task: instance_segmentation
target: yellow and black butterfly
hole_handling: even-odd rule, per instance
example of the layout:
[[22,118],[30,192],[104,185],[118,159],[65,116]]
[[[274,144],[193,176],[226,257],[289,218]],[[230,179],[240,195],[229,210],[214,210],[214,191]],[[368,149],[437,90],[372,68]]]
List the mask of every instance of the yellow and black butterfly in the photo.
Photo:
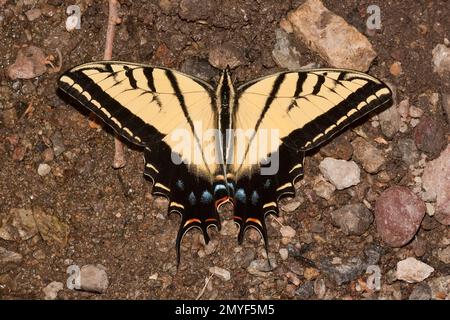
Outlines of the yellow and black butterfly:
[[370,112],[392,102],[392,92],[383,82],[367,74],[351,70],[337,69],[317,69],[282,72],[248,82],[235,89],[228,70],[224,70],[216,87],[198,78],[165,68],[125,62],[103,61],[83,64],[67,71],[59,79],[58,84],[60,89],[97,115],[120,135],[137,145],[144,147],[145,174],[153,180],[153,194],[169,198],[169,213],[178,213],[182,217],[177,239],[177,259],[179,263],[181,240],[189,229],[200,228],[207,244],[209,240],[207,228],[213,226],[220,230],[219,208],[228,201],[234,205],[234,220],[240,227],[238,241],[242,242],[246,229],[253,227],[260,232],[267,247],[266,214],[278,214],[278,199],[295,194],[294,182],[303,175],[304,153],[328,140],[346,126]]

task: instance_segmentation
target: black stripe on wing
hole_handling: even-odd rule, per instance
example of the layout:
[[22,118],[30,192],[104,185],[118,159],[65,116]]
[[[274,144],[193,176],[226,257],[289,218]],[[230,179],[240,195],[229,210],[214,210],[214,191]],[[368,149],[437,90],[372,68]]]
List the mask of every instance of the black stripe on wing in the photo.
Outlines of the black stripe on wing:
[[[151,144],[153,142],[161,140],[164,136],[154,127],[146,123],[109,95],[97,84],[90,78],[81,71],[68,71],[61,76],[58,81],[58,85],[61,90],[87,108],[95,114],[119,134],[135,144],[142,146]],[[70,84],[66,81],[61,81],[65,76],[74,82]],[[75,85],[81,87],[82,91],[75,89]],[[149,103],[151,103],[153,96],[149,94]],[[114,76],[113,72],[110,76]]]
[[[309,150],[314,148],[326,141],[330,139],[349,125],[359,119],[371,112],[384,106],[389,106],[392,102],[392,95],[389,89],[389,94],[384,94],[369,102],[361,110],[354,110],[358,105],[365,102],[369,97],[375,95],[376,92],[382,89],[388,88],[385,84],[372,82],[369,82],[352,93],[348,97],[332,108],[306,124],[305,126],[290,133],[283,141],[286,145],[291,146],[298,150]],[[316,87],[323,84],[320,77]],[[348,117],[348,113],[353,110],[356,111]],[[324,131],[331,127],[333,127],[327,132]]]

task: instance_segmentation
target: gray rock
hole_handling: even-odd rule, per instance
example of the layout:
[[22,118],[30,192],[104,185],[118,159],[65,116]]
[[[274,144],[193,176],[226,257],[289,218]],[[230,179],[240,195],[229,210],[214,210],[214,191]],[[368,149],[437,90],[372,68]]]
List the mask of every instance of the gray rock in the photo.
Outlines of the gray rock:
[[378,149],[361,137],[358,137],[352,141],[352,145],[354,150],[353,154],[356,160],[360,162],[365,170],[370,173],[375,173],[379,171],[381,167],[385,162],[385,157],[382,151]]
[[86,265],[81,268],[80,273],[80,290],[85,291],[99,293],[103,293],[108,289],[109,283],[108,277],[104,267],[101,265]]
[[375,219],[378,232],[385,243],[393,247],[400,247],[406,244],[413,238],[417,231],[425,214],[426,207],[423,201],[408,188],[399,186],[394,186],[384,191],[377,200],[375,206]]
[[256,276],[265,277],[269,276],[269,273],[276,268],[276,266],[275,261],[271,260],[270,262],[266,259],[259,259],[257,260],[253,260],[247,268],[247,271],[251,274]]
[[360,182],[360,170],[356,163],[352,161],[339,160],[327,157],[320,162],[319,168],[323,176],[335,186],[339,190],[341,190],[357,184]]
[[52,135],[51,139],[53,146],[53,151],[55,156],[57,157],[61,154],[66,150],[61,132],[57,131]]
[[209,52],[208,60],[211,65],[219,69],[226,69],[228,65],[228,67],[233,69],[239,66],[244,63],[245,59],[243,52],[237,47],[230,43],[225,43],[225,44],[214,46]]
[[374,218],[371,212],[362,204],[351,204],[342,207],[332,212],[331,215],[333,225],[338,227],[347,235],[361,235],[366,232],[369,227],[372,223]]
[[393,100],[394,102],[391,107],[388,108],[382,112],[377,115],[379,120],[382,133],[389,139],[393,138],[395,134],[399,131],[402,122],[400,113],[398,112],[397,103],[397,91],[396,87],[389,83],[388,84],[393,94]]
[[323,6],[321,0],[308,0],[296,9],[288,13],[287,18],[290,23],[295,34],[311,49],[315,51],[332,66],[367,71],[376,54],[370,43],[365,36],[358,32],[357,29],[350,25],[341,17],[336,15]]
[[209,63],[206,59],[202,59],[196,56],[193,56],[186,58],[181,66],[180,70],[184,73],[194,75],[206,81],[210,81],[216,76],[217,72]]
[[334,185],[322,179],[319,179],[314,183],[313,188],[314,192],[319,196],[327,200],[330,200],[336,188]]
[[276,42],[272,51],[272,55],[274,60],[278,66],[292,70],[300,69],[301,65],[299,62],[301,57],[299,52],[294,48],[296,47],[291,46],[289,39],[289,34],[279,28],[275,30]]
[[380,260],[380,259],[383,254],[383,249],[384,248],[379,245],[375,244],[372,244],[365,248],[364,253],[366,260],[365,260],[367,265],[377,265]]
[[396,275],[397,279],[405,281],[409,283],[414,283],[423,281],[427,278],[434,272],[434,268],[412,257],[408,258],[398,262],[397,265]]
[[314,282],[312,281],[306,281],[298,287],[299,288],[295,291],[295,295],[296,295],[301,299],[307,299],[311,297],[314,293]]
[[63,283],[54,281],[55,282],[52,282],[43,289],[44,295],[44,299],[47,300],[55,300],[59,291],[63,290],[64,286],[63,287]]
[[450,297],[450,275],[445,275],[447,276],[443,276],[432,279],[428,281],[428,285],[430,286],[431,290],[431,295],[432,299],[442,300]]
[[438,158],[427,163],[422,178],[423,187],[426,192],[426,197],[430,200],[436,200],[436,208],[435,219],[445,225],[450,225],[450,178],[450,144],[441,154]]
[[399,151],[403,161],[407,164],[410,165],[416,163],[419,159],[419,155],[418,151],[414,142],[414,140],[407,138],[398,141],[397,148],[398,146]]
[[447,117],[447,121],[450,125],[450,94],[446,93],[442,94],[442,104],[445,114],[446,112]]
[[316,295],[318,299],[322,299],[325,297],[326,291],[326,287],[325,282],[323,279],[319,278],[314,281],[314,292]]
[[432,51],[434,69],[433,71],[438,73],[438,74],[442,76],[446,74],[450,74],[450,48],[449,48],[443,44],[439,44],[435,46],[435,47]]
[[428,284],[422,283],[420,283],[415,286],[408,299],[411,300],[430,300],[431,298],[431,289]]
[[280,203],[280,209],[285,212],[293,212],[297,209],[298,209],[302,202],[296,198],[289,201]]
[[356,257],[345,263],[333,264],[330,258],[320,263],[320,269],[335,281],[337,285],[341,285],[347,283],[356,279],[365,272],[367,265],[360,257]]
[[439,249],[437,254],[440,261],[441,261],[446,264],[449,264],[450,266],[450,246],[448,246],[442,249]]
[[429,154],[433,157],[436,157],[442,150],[445,146],[447,142],[445,131],[443,124],[438,119],[427,116],[423,116],[420,121],[418,125],[414,128],[414,140],[416,145],[418,149]]
[[5,265],[10,263],[17,264],[21,262],[23,258],[21,254],[11,251],[7,250],[6,248],[0,247],[0,267],[4,267]]

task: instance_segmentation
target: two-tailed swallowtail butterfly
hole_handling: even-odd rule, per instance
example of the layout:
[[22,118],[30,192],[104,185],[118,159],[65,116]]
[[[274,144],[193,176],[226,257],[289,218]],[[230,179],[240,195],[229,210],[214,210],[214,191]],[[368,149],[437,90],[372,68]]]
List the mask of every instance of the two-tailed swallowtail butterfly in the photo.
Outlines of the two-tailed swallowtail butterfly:
[[376,109],[391,103],[393,94],[384,83],[374,77],[357,71],[338,69],[317,69],[281,72],[251,81],[234,89],[229,70],[224,70],[216,87],[198,78],[169,69],[127,62],[103,61],[83,64],[67,71],[58,79],[59,88],[98,116],[118,134],[144,149],[145,173],[153,182],[152,194],[166,196],[170,200],[168,212],[181,214],[181,223],[176,242],[178,263],[180,255],[180,242],[190,228],[199,228],[208,242],[208,227],[221,227],[218,210],[225,202],[232,202],[234,209],[234,220],[240,228],[238,238],[241,244],[246,230],[252,227],[259,231],[267,246],[266,214],[278,214],[278,201],[283,197],[295,195],[294,182],[303,175],[303,163],[305,151],[315,148],[356,120]]

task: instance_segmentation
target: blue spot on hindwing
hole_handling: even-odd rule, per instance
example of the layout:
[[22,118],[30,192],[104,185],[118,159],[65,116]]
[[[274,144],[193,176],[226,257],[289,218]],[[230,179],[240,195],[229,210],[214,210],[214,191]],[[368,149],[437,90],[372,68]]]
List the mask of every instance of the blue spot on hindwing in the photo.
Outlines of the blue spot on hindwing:
[[176,185],[179,189],[183,191],[184,189],[184,183],[183,181],[179,179],[178,181],[177,179]]
[[258,204],[259,200],[259,196],[257,192],[258,191],[253,191],[251,198],[251,201],[254,206],[256,206]]
[[206,190],[202,193],[200,200],[201,203],[206,204],[211,203],[213,199],[213,197],[211,193]]
[[188,197],[189,204],[190,203],[193,207],[196,203],[196,199],[197,200],[193,192],[191,192]]
[[270,179],[266,179],[264,186],[265,189],[268,189],[271,185],[271,180]]
[[221,184],[219,184],[215,186],[214,189],[214,194],[215,194],[219,193],[217,192],[221,190],[226,190],[226,189],[225,185]]
[[244,189],[241,188],[237,190],[235,194],[235,198],[239,201],[243,203],[246,203],[246,195]]

